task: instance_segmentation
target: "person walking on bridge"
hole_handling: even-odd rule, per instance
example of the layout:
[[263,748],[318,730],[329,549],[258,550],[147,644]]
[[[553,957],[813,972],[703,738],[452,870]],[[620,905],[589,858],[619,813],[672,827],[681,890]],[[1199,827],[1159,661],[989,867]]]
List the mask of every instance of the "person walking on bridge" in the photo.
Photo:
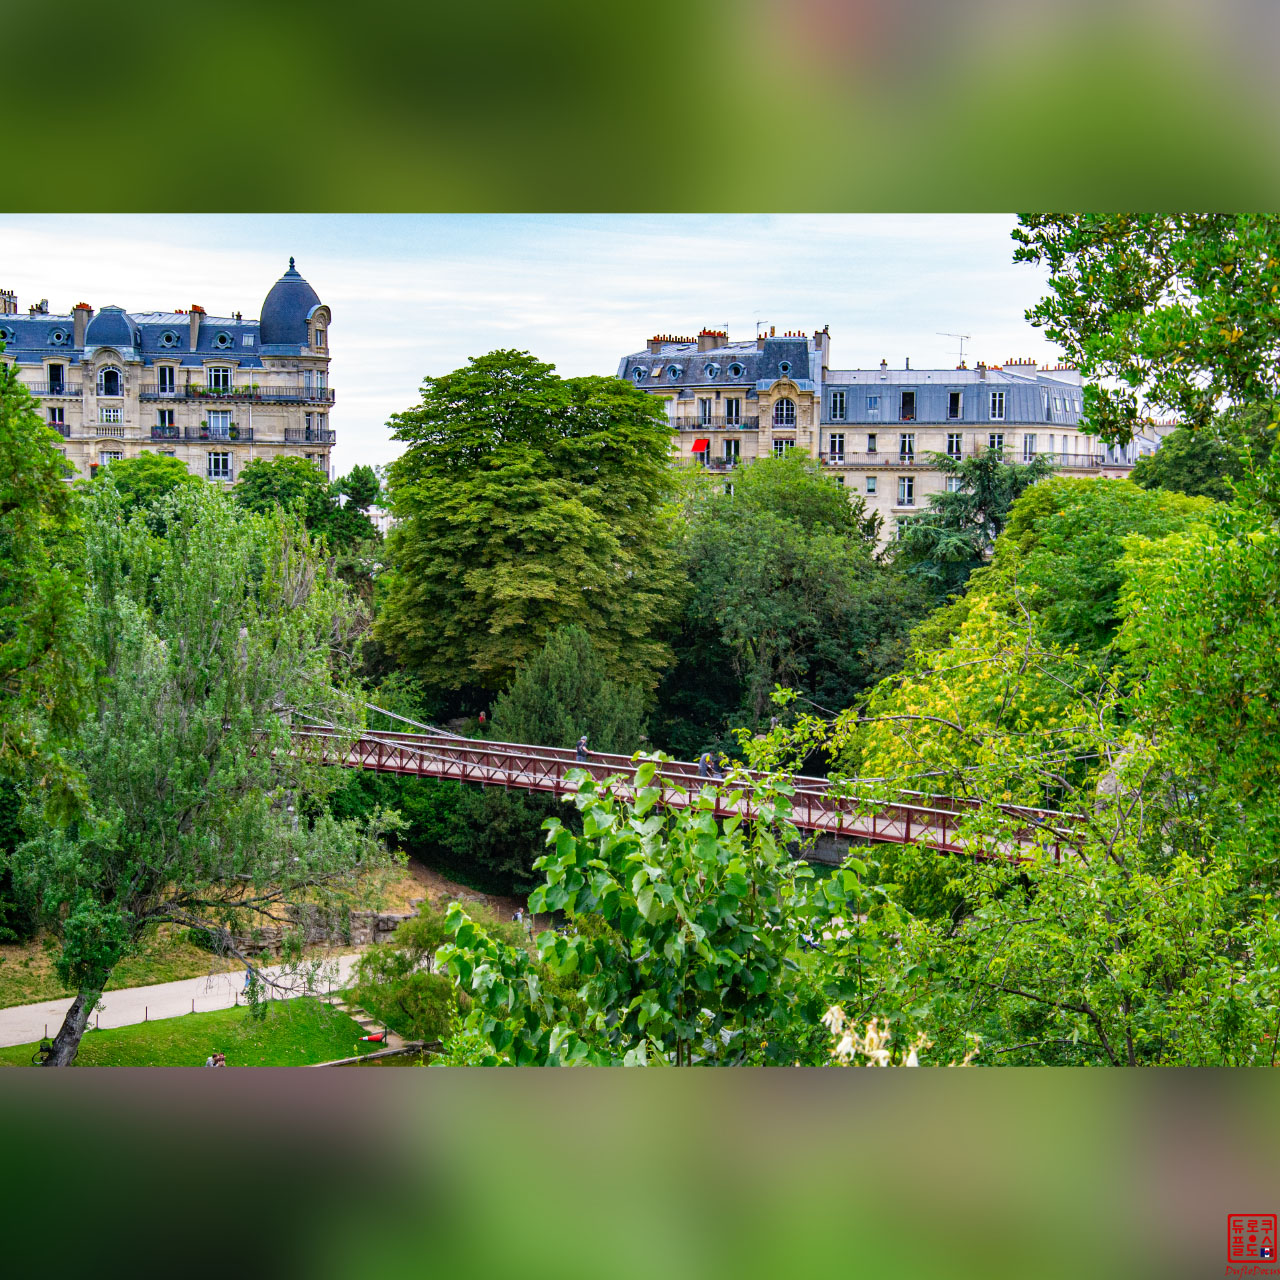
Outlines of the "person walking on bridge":
[[576,745],[575,757],[577,761],[583,763],[587,762],[587,746],[588,734],[583,734],[579,739]]

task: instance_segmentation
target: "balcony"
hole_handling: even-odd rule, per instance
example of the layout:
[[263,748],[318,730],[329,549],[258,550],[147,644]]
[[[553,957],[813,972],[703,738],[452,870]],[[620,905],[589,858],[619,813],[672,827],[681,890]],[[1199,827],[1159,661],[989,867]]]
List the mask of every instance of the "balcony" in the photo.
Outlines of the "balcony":
[[94,424],[87,433],[96,436],[122,440],[126,439],[126,427],[122,424]]
[[738,458],[712,458],[705,461],[704,465],[706,469],[720,472],[729,471],[737,468],[740,464],[741,460]]
[[59,382],[47,382],[27,383],[23,384],[32,395],[40,397],[53,398],[78,398],[82,396],[81,385],[58,381]]
[[65,423],[48,422],[47,425],[61,436],[65,438],[70,438],[71,434],[69,425]]
[[[191,442],[217,442],[221,443],[250,442],[254,437],[253,428],[233,424],[224,433],[219,429],[212,429],[206,426],[188,427],[184,429],[184,440]],[[153,438],[161,438],[156,436],[156,432],[176,432],[178,428],[152,427]],[[162,438],[176,438],[175,435]]]
[[827,465],[864,467],[889,466],[896,468],[930,466],[926,454],[885,452],[860,453],[848,452],[819,454],[821,461]]
[[739,417],[731,421],[724,416],[712,416],[708,418],[679,419],[672,424],[674,429],[683,431],[718,430],[757,430],[759,426],[759,416]]
[[147,401],[207,400],[249,403],[312,403],[332,406],[337,395],[332,388],[319,388],[302,385],[242,386],[225,389],[215,389],[196,384],[188,384],[170,389],[162,389],[158,384],[144,384],[140,390],[140,400]]
[[306,443],[322,445],[332,445],[335,441],[335,431],[327,429],[317,429],[295,428],[285,427],[285,443],[298,444]]

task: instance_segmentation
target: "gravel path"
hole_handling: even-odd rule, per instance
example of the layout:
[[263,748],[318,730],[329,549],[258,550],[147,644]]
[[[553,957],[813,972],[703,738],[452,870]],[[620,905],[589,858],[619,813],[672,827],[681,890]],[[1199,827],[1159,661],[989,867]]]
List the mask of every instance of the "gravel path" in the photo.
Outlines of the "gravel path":
[[[96,1024],[104,1029],[179,1016],[188,1013],[228,1008],[243,1000],[244,970],[155,985],[111,991],[103,996],[101,1012],[95,1016]],[[0,1010],[0,1047],[35,1042],[46,1034],[55,1035],[73,999],[68,997]],[[264,976],[281,984],[282,989],[271,993],[278,998],[293,998],[308,994],[327,994],[330,974],[335,989],[345,985],[360,954],[354,953],[327,958],[315,984],[309,987],[301,978],[285,976],[278,965],[262,969]]]

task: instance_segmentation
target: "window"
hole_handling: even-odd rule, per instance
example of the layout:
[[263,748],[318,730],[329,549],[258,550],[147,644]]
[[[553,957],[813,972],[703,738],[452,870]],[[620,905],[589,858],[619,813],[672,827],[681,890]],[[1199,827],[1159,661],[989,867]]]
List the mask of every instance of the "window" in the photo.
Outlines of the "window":
[[734,492],[734,486],[732,482],[726,482],[723,487],[723,491],[726,496],[732,496]]
[[48,388],[51,395],[61,394],[65,390],[64,377],[65,366],[60,363],[51,363],[48,367]]
[[119,407],[104,407],[99,408],[99,422],[105,424],[118,424],[122,422],[122,409]]
[[97,394],[106,397],[120,397],[123,393],[123,377],[120,369],[114,366],[105,366],[98,372],[97,383]]
[[241,339],[243,347],[251,347],[254,343],[254,336],[251,334],[244,334]]
[[230,334],[226,332],[220,332],[216,334],[214,341],[214,346],[219,349],[224,349],[229,348],[232,344],[232,338]]
[[914,461],[915,441],[915,433],[900,433],[899,439],[900,445],[899,450],[901,461]]
[[704,425],[710,425],[712,418],[712,406],[713,402],[711,398],[699,398],[698,403],[700,422]]
[[678,380],[681,375],[681,370],[679,366],[673,365],[668,368],[668,375],[671,380]]
[[123,459],[123,452],[119,450],[101,450],[99,454],[99,466],[106,465],[115,461],[119,461]]
[[327,371],[321,370],[316,372],[316,386],[319,393],[324,393],[327,386]]
[[773,442],[773,452],[775,457],[782,457],[794,447],[794,440],[786,439],[778,439]]
[[876,494],[877,490],[877,477],[868,475],[865,479],[865,485],[866,493],[870,495]]
[[1004,448],[1004,434],[1001,432],[991,432],[988,438],[988,447],[990,451],[995,452],[1002,453]]
[[990,420],[1004,420],[1005,414],[1005,393],[1002,391],[994,391],[990,393]]
[[788,398],[782,398],[774,404],[773,417],[773,425],[778,426],[785,426],[794,427],[796,423],[796,407],[794,402]]
[[171,366],[157,366],[158,393],[171,394],[175,391],[175,368]]
[[845,479],[843,475],[836,475],[834,478],[837,487],[845,488]]
[[54,329],[50,335],[49,340],[52,345],[64,345],[68,340],[68,335],[66,331],[61,329]]
[[714,380],[719,376],[720,370],[720,366],[714,362],[709,362],[704,368],[705,375],[710,380]]
[[171,348],[177,345],[178,340],[176,334],[171,331],[164,331],[160,337],[160,345],[165,348]]
[[902,391],[900,398],[900,421],[914,421],[916,417],[916,391]]
[[951,493],[958,492],[961,487],[961,477],[953,475],[946,476],[946,491]]
[[231,415],[230,411],[210,411],[207,416],[208,438],[223,440],[230,438]]
[[232,476],[231,464],[232,456],[230,452],[209,452],[207,456],[207,477],[212,480],[230,480]]
[[846,394],[844,390],[832,391],[830,406],[830,416],[833,421],[844,421],[846,414]]
[[633,368],[632,373],[633,380],[638,383],[642,382],[646,376],[646,370],[642,367],[638,366]]
[[878,395],[869,395],[867,398],[867,412],[870,417],[878,417],[880,410],[880,396]]
[[780,374],[785,377],[791,372],[791,364],[787,361],[782,361],[779,365]]
[[1026,433],[1023,439],[1023,461],[1028,462],[1032,461],[1036,455],[1037,436],[1033,433]]
[[162,408],[157,411],[157,426],[162,435],[168,435],[175,430],[175,410],[171,408],[165,409]]
[[723,454],[725,462],[731,465],[736,465],[739,459],[740,453],[740,441],[736,438],[726,438],[723,442]]
[[898,506],[914,506],[914,476],[899,476],[898,481]]
[[844,442],[845,438],[843,433],[836,433],[829,436],[829,451],[832,462],[843,462],[844,456]]
[[1049,394],[1046,390],[1043,394],[1044,414],[1045,421],[1053,421],[1050,398]]
[[1048,453],[1052,456],[1055,451],[1055,435],[1051,432],[1048,437]]
[[325,349],[327,340],[326,330],[322,327],[316,327],[315,332],[315,337],[314,346],[318,349]]
[[744,370],[743,366],[739,363],[735,362],[729,366],[729,373],[732,378],[736,380],[742,377]]
[[867,453],[872,454],[877,453],[877,443],[878,437],[876,433],[869,433],[867,437]]
[[65,424],[64,408],[60,407],[51,407],[47,409],[48,417],[48,425],[57,429],[63,428]]
[[947,415],[949,420],[957,420],[961,418],[962,414],[962,393],[958,391],[950,391],[948,397],[948,410]]
[[228,391],[231,387],[231,369],[227,367],[215,366],[209,368],[207,372],[207,384],[209,389],[217,391]]
[[946,452],[949,457],[958,458],[962,457],[962,433],[958,432],[952,432],[947,434]]
[[726,426],[741,426],[741,406],[742,402],[740,398],[735,397],[724,400]]

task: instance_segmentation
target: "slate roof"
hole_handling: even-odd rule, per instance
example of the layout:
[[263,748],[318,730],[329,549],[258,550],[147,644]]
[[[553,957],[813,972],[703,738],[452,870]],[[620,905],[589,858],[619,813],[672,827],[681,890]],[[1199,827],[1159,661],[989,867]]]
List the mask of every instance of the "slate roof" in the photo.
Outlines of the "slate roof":
[[804,338],[766,338],[763,350],[759,350],[755,341],[730,344],[699,353],[695,344],[666,345],[655,355],[646,350],[625,356],[620,362],[617,376],[649,390],[679,388],[689,384],[703,386],[722,384],[765,391],[778,379],[786,377],[801,384],[802,389],[811,389],[820,371],[811,365],[810,342]]
[[307,321],[312,310],[320,304],[320,299],[313,289],[296,270],[293,257],[289,259],[289,267],[268,293],[261,310],[261,327],[262,341],[269,346],[306,344],[307,339]]

